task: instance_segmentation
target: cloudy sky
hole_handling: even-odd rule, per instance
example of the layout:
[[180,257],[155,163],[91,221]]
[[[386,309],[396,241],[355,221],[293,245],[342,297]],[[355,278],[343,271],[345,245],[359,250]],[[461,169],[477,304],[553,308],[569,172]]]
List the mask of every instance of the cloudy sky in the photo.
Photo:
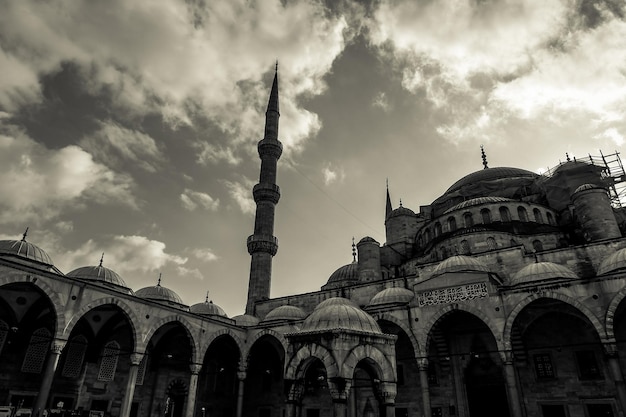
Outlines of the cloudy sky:
[[60,270],[67,272],[79,266],[96,265],[104,251],[104,265],[118,272],[133,290],[154,284],[162,272],[164,285],[176,291],[188,305],[203,301],[205,293],[231,316],[244,312],[250,259],[244,242],[253,229],[254,211],[250,188],[257,182],[260,164],[255,143],[263,136],[264,114],[276,59],[279,63],[281,119],[279,137],[285,148],[277,173],[282,196],[276,212],[276,231],[281,246],[274,260],[273,296],[318,290],[336,268],[351,261],[351,239],[369,235],[384,244],[385,181],[388,177],[394,208],[401,202],[416,211],[433,200],[461,176],[482,168],[479,146],[484,144],[490,166],[514,166],[536,171],[555,166],[568,155],[580,157],[623,150],[626,131],[626,6],[622,0],[408,0],[386,1],[244,0],[90,1],[84,0],[0,1],[0,237],[15,239],[29,226],[29,240],[47,250]]

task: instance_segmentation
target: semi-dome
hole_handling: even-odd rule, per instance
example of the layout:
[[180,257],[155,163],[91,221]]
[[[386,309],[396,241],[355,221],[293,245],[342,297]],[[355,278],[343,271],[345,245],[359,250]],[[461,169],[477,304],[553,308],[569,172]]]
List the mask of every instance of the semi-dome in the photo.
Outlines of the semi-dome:
[[189,307],[189,311],[192,313],[205,316],[216,316],[227,317],[225,311],[219,306],[215,304],[210,300],[206,299],[204,302],[195,304]]
[[326,300],[322,303],[305,319],[302,325],[301,332],[322,332],[336,330],[342,330],[354,332],[381,334],[382,332],[375,319],[346,299],[339,301],[339,297]]
[[146,299],[159,302],[168,302],[175,303],[180,305],[184,305],[184,304],[180,296],[172,290],[168,288],[164,287],[160,285],[160,278],[159,283],[155,286],[151,286],[140,289],[135,292],[136,296]]
[[368,307],[371,307],[388,304],[406,304],[410,302],[413,298],[414,294],[411,290],[401,287],[391,287],[383,290],[377,293],[369,302]]
[[248,327],[257,325],[260,321],[260,319],[254,316],[246,314],[241,314],[243,315],[237,315],[232,318],[238,326]]
[[507,167],[496,167],[494,168],[488,168],[479,170],[469,174],[460,179],[451,186],[448,189],[444,194],[449,194],[459,190],[464,187],[470,185],[474,186],[479,183],[497,181],[497,180],[522,178],[527,179],[534,179],[540,176],[533,172],[519,168]]
[[597,274],[602,275],[626,268],[626,248],[618,250],[614,253],[606,257],[601,263],[598,269]]
[[481,261],[469,256],[461,255],[456,255],[448,258],[440,263],[433,271],[432,276],[438,276],[446,273],[463,272],[489,272],[489,268]]
[[566,266],[550,262],[538,262],[526,266],[516,273],[510,280],[509,285],[515,285],[532,282],[551,280],[558,280],[563,279],[567,280],[578,279],[578,276]]
[[101,261],[98,266],[86,266],[77,268],[67,273],[66,276],[92,282],[95,282],[107,285],[111,285],[119,287],[128,288],[126,284],[119,274],[112,270],[103,266]]
[[474,206],[495,203],[508,202],[515,201],[509,198],[493,196],[487,196],[485,197],[479,197],[467,200],[460,203],[452,207],[444,212],[444,215],[454,211]]
[[306,317],[306,313],[300,308],[296,306],[286,305],[282,305],[270,311],[265,317],[262,321],[287,320],[301,320]]
[[345,265],[339,268],[333,272],[324,287],[327,288],[334,288],[343,286],[348,284],[353,283],[358,281],[358,265],[356,261],[349,264]]
[[0,255],[9,255],[43,264],[47,266],[52,266],[53,262],[51,258],[44,250],[33,244],[25,240],[26,236],[25,232],[23,238],[20,240],[0,240]]

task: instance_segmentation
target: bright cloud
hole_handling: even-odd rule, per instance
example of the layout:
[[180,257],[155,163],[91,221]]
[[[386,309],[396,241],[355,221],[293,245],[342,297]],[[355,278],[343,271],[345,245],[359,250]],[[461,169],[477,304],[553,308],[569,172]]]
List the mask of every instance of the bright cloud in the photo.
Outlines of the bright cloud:
[[325,185],[329,185],[338,181],[340,182],[345,179],[345,171],[341,168],[335,168],[330,165],[332,164],[327,164],[322,170]]
[[0,222],[32,221],[37,222],[54,218],[65,209],[81,207],[87,203],[126,205],[137,209],[137,202],[132,193],[134,185],[130,178],[112,171],[108,168],[94,161],[91,155],[79,147],[71,145],[55,150],[48,149],[32,140],[22,131],[12,126],[0,126],[0,174],[4,180],[0,183],[1,207]]
[[372,106],[375,107],[379,108],[386,112],[387,111],[389,110],[389,102],[387,97],[385,93],[381,92],[375,96],[372,102]]
[[208,248],[197,248],[193,250],[192,251],[193,256],[200,260],[207,262],[212,262],[218,260],[219,258],[214,252],[212,249]]
[[253,215],[256,210],[256,205],[251,195],[252,195],[251,190],[254,184],[254,182],[245,177],[240,181],[232,181],[224,180],[223,183],[226,187],[231,197],[242,212],[249,215]]
[[180,199],[183,206],[186,210],[192,211],[200,207],[200,208],[213,211],[217,210],[219,203],[219,199],[212,198],[209,194],[188,189],[185,189],[183,193],[180,195]]

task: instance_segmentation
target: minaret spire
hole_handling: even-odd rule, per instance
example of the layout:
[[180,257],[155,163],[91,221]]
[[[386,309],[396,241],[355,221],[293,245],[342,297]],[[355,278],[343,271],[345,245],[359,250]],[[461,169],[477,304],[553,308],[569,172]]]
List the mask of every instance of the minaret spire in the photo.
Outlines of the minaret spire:
[[387,178],[386,183],[386,204],[385,219],[387,219],[390,215],[393,210],[389,191],[389,183]]
[[271,281],[272,260],[278,249],[278,239],[273,236],[275,207],[280,198],[280,189],[276,184],[277,162],[282,153],[282,143],[278,140],[279,112],[278,73],[278,63],[276,63],[275,72],[266,112],[265,133],[264,137],[258,144],[258,151],[261,162],[259,182],[253,189],[253,195],[256,205],[254,232],[247,240],[248,251],[251,256],[251,263],[248,294],[245,313],[255,315],[255,302],[269,298]]
[[484,169],[488,169],[488,165],[487,160],[486,153],[485,153],[483,145],[480,146],[481,152],[482,161]]

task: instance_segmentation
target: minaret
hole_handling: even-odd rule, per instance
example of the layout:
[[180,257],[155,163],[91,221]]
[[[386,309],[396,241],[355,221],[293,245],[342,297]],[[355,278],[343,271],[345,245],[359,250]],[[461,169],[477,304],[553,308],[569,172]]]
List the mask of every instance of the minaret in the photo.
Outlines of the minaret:
[[248,251],[251,256],[251,262],[248,295],[245,313],[251,315],[255,315],[255,302],[269,298],[271,281],[272,259],[278,249],[278,240],[273,235],[275,211],[275,207],[280,198],[280,190],[276,183],[277,162],[282,153],[282,143],[278,140],[279,112],[278,81],[277,71],[278,63],[276,69],[266,113],[265,133],[263,138],[258,144],[258,151],[261,162],[260,176],[259,183],[253,187],[253,196],[257,206],[255,218],[254,234],[248,237],[247,242]]

